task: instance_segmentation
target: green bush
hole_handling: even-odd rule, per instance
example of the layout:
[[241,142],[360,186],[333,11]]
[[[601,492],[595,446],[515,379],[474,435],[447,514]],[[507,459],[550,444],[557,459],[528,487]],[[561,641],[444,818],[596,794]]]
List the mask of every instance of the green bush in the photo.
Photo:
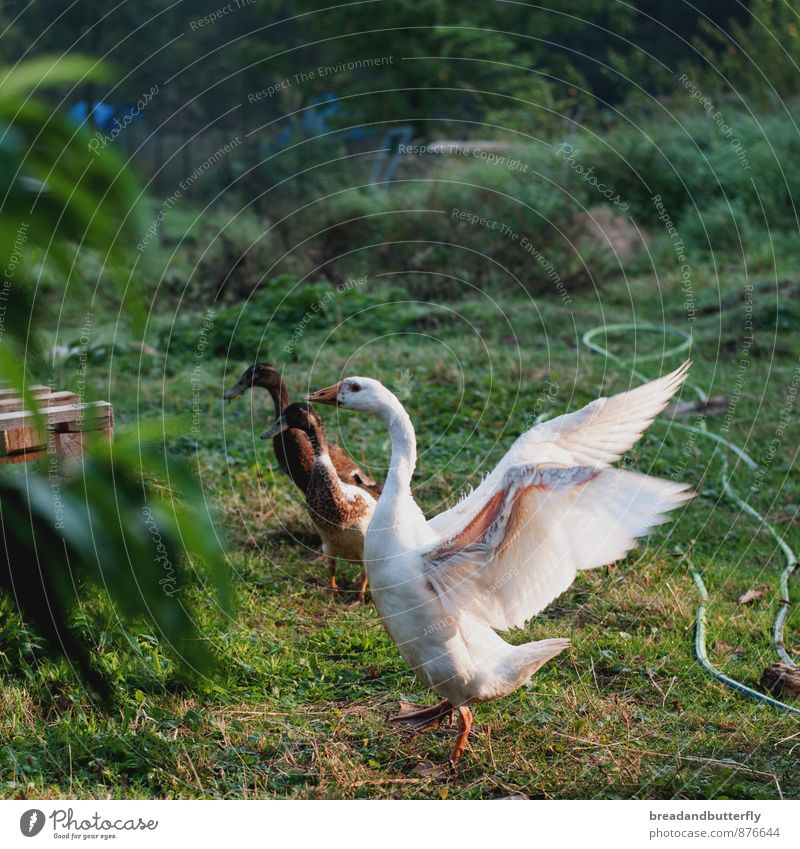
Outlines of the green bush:
[[[392,185],[366,185],[356,165],[338,166],[317,175],[314,198],[305,202],[283,198],[264,220],[249,212],[202,232],[203,252],[189,280],[191,291],[237,302],[261,290],[264,277],[325,278],[334,286],[353,276],[381,274],[413,296],[435,300],[465,297],[473,286],[524,287],[537,294],[552,292],[557,278],[573,287],[618,275],[620,262],[629,264],[640,239],[628,217],[659,242],[672,239],[659,213],[668,216],[695,261],[712,252],[746,249],[768,264],[764,236],[791,232],[796,223],[793,198],[800,195],[800,137],[790,119],[774,114],[756,118],[730,104],[716,104],[723,119],[707,113],[686,93],[682,111],[648,117],[637,126],[619,123],[603,136],[586,129],[569,138],[575,157],[568,164],[558,142],[516,145],[503,151],[505,164],[458,153],[406,157]],[[303,285],[303,294],[291,292],[282,307],[281,322],[300,318],[320,294]],[[588,215],[604,205],[616,217],[610,229],[592,230]],[[651,251],[656,257],[664,254],[656,244]]]
[[754,227],[760,224],[779,230],[794,226],[792,198],[800,193],[800,136],[790,120],[775,115],[759,120],[744,113],[720,107],[725,123],[733,129],[729,135],[711,118],[701,117],[681,118],[681,122],[665,119],[642,125],[641,131],[621,126],[602,141],[588,138],[583,146],[584,157],[600,171],[630,205],[633,216],[645,225],[659,226],[653,195],[660,195],[673,220],[679,223],[689,214],[703,216],[706,211],[717,213],[720,201],[730,201],[736,208],[745,210]]
[[[413,295],[439,298],[465,294],[465,288],[456,281],[446,282],[445,275],[464,278],[474,285],[505,280],[508,285],[515,286],[514,277],[535,291],[543,291],[552,277],[547,270],[551,265],[564,278],[586,273],[585,262],[594,255],[593,246],[582,240],[582,229],[575,215],[584,203],[590,206],[600,202],[583,186],[576,186],[574,198],[558,186],[557,177],[562,165],[549,151],[537,152],[538,163],[532,161],[533,148],[524,147],[508,156],[521,165],[519,171],[462,156],[432,157],[424,176],[406,177],[402,168],[393,187],[375,186],[347,189],[321,199],[302,213],[292,216],[290,242],[299,246],[338,280],[347,275],[384,273],[394,275]],[[593,270],[602,271],[597,262]]]

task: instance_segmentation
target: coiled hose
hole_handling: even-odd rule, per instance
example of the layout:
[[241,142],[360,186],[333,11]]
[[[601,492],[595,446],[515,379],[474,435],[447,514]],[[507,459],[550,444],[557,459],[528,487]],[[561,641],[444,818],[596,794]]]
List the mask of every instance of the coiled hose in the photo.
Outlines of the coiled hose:
[[[786,651],[784,639],[784,626],[790,604],[789,579],[797,567],[797,559],[792,549],[765,518],[740,497],[731,483],[727,456],[723,454],[721,480],[725,495],[770,533],[783,553],[786,562],[779,581],[781,597],[772,630],[772,641],[778,655],[785,664],[797,668],[796,664]],[[702,666],[719,681],[740,693],[784,711],[800,714],[799,709],[753,689],[721,672],[709,660],[706,649],[706,609],[709,596],[701,575],[687,557],[693,580],[700,596],[700,603],[696,611],[695,648],[696,657]],[[619,323],[595,327],[583,334],[582,341],[584,346],[608,360],[623,365],[623,359],[595,341],[596,335],[617,332],[655,332],[665,336],[677,336],[681,341],[672,348],[636,358],[641,362],[665,358],[686,352],[691,348],[692,336],[681,329],[653,324]],[[749,468],[756,469],[757,464],[744,449],[707,429],[703,420],[698,428],[673,421],[671,425],[716,442],[735,455]],[[686,383],[703,404],[708,400],[702,388]],[[649,379],[634,369],[632,373],[643,382]]]

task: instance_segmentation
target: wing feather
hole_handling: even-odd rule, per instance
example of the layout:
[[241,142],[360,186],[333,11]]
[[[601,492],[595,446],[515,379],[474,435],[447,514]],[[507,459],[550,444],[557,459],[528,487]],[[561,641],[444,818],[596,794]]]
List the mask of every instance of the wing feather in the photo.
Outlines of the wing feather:
[[[672,373],[628,391],[609,397],[599,398],[574,413],[566,414],[541,424],[524,434],[515,448],[521,453],[534,455],[550,444],[556,445],[559,451],[567,453],[572,463],[605,467],[616,461],[635,444],[687,378],[690,362],[687,361]],[[528,456],[529,461],[543,462],[543,456]]]
[[635,540],[666,519],[668,513],[691,497],[686,485],[608,467],[534,465],[508,468],[495,492],[463,526],[423,552],[426,576],[451,616],[469,615],[499,630],[522,626],[571,585],[578,571],[604,565],[624,557],[635,544]]
[[672,373],[628,391],[606,398],[598,398],[579,410],[539,424],[521,435],[494,469],[473,492],[453,507],[430,519],[428,524],[435,533],[443,535],[460,524],[465,517],[476,511],[498,487],[505,473],[514,466],[540,464],[607,466],[616,461],[633,446],[685,381],[690,364],[689,360]]

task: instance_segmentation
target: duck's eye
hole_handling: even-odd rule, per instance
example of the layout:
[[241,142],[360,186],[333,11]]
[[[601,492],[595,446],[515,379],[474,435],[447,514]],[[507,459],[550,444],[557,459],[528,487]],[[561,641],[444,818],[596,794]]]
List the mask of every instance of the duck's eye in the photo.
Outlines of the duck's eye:
[[350,391],[354,392],[358,392],[361,391],[361,387],[359,384],[355,383],[350,383],[349,386]]

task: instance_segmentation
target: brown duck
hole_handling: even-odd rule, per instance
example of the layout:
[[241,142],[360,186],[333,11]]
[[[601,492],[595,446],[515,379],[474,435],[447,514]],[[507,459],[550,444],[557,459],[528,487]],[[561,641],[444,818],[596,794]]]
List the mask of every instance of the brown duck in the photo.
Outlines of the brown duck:
[[[279,465],[305,494],[314,462],[314,453],[307,434],[301,429],[290,427],[276,435],[273,440],[273,446]],[[249,367],[241,376],[236,384],[224,393],[224,399],[230,400],[259,385],[268,391],[274,403],[276,417],[281,417],[289,403],[286,385],[280,373],[270,364],[258,363]],[[379,497],[382,487],[362,469],[337,444],[328,444],[328,450],[331,461],[339,477],[344,483],[362,488],[375,498]]]
[[293,430],[301,432],[306,436],[313,452],[313,462],[305,492],[308,514],[318,531],[323,543],[323,553],[328,561],[331,593],[338,592],[336,581],[336,559],[362,564],[359,600],[364,603],[367,578],[363,570],[364,540],[369,523],[377,502],[365,488],[342,481],[333,463],[322,419],[308,403],[294,403],[287,406],[276,422],[261,435],[263,439],[275,438]]

